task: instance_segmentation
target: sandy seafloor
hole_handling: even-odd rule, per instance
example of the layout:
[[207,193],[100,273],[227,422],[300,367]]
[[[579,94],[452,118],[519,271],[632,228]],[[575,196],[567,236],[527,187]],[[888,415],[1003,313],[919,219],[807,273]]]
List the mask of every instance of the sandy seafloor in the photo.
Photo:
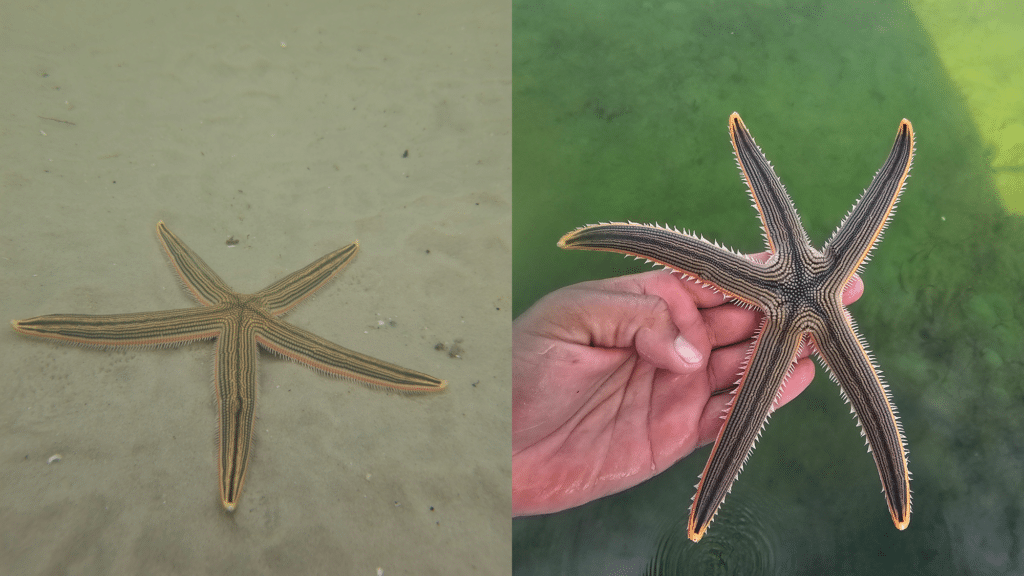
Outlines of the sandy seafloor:
[[[215,399],[212,390],[212,342],[155,350],[106,351],[55,344],[0,330],[0,574],[508,574],[511,561],[509,507],[510,133],[510,16],[508,3],[473,0],[426,2],[299,2],[275,3],[196,2],[146,3],[106,0],[94,2],[7,2],[0,35],[0,317],[20,319],[42,314],[139,312],[194,306],[162,254],[154,226],[162,219],[234,289],[250,293],[358,238],[362,250],[336,280],[287,316],[287,321],[350,348],[446,379],[450,385],[442,395],[401,395],[322,375],[264,352],[261,356],[256,446],[238,511],[227,514],[220,506],[217,487]],[[459,342],[461,359],[434,348]]]

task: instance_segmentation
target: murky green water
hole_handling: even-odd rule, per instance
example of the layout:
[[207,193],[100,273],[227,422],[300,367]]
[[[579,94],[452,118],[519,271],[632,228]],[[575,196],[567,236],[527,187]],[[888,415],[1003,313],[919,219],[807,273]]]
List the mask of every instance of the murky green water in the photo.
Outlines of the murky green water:
[[889,382],[909,440],[914,510],[910,527],[902,533],[892,527],[874,464],[838,391],[821,370],[808,391],[774,416],[708,535],[696,546],[685,539],[685,523],[693,487],[709,452],[705,448],[638,488],[560,514],[514,521],[516,574],[698,574],[702,573],[999,574],[1024,571],[1024,492],[1019,488],[1024,456],[1024,222],[1001,208],[983,146],[956,86],[949,81],[914,13],[903,3],[822,3],[815,7],[788,7],[781,3],[572,1],[516,0],[514,11],[514,302],[516,315],[552,289],[582,280],[643,271],[649,267],[617,255],[559,251],[554,244],[563,233],[584,224],[613,220],[669,223],[746,252],[763,250],[758,220],[735,167],[727,131],[727,115],[738,110],[791,193],[812,241],[820,247],[866,186],[889,152],[900,118],[910,118],[917,134],[917,154],[908,187],[885,238],[864,271],[866,294],[850,308]]

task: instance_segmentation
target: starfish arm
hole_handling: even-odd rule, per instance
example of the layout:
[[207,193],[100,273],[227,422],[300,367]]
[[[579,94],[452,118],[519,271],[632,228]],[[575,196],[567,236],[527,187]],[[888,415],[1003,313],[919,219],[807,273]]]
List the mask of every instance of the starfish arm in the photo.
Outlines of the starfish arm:
[[688,537],[695,542],[700,540],[710,524],[754,447],[771,412],[774,408],[784,379],[789,373],[803,336],[791,318],[775,319],[766,319],[751,352],[747,367],[736,388],[733,400],[724,416],[725,420],[700,479],[692,504],[688,525]]
[[887,159],[875,176],[871,184],[844,219],[823,250],[827,257],[836,261],[835,268],[845,281],[858,270],[879,240],[893,213],[910,171],[914,152],[914,135],[911,123],[905,119],[900,122],[895,142]]
[[738,114],[734,112],[729,119],[730,134],[739,167],[763,224],[763,229],[769,250],[774,253],[795,254],[808,249],[810,243],[792,201],[770,163],[757,145]]
[[219,415],[219,485],[222,504],[226,510],[232,511],[236,508],[245,479],[252,446],[254,416],[257,398],[257,382],[258,352],[253,322],[229,322],[216,344],[214,373]]
[[850,403],[877,467],[891,516],[896,527],[903,531],[909,524],[911,508],[910,477],[907,460],[906,444],[894,405],[880,373],[867,350],[864,342],[856,333],[852,318],[843,308],[840,312],[846,321],[838,326],[831,324],[822,330],[816,330],[812,338],[833,379],[840,385],[844,398]]
[[359,248],[359,242],[355,242],[322,257],[302,269],[291,274],[255,294],[265,299],[271,312],[275,316],[283,315],[329,282],[352,260]]
[[582,227],[563,236],[557,244],[562,249],[580,249],[613,252],[644,259],[668,267],[706,283],[746,303],[761,306],[776,299],[770,285],[765,282],[761,265],[744,256],[692,235],[674,230],[652,225],[631,223],[607,223]]
[[261,327],[256,337],[258,343],[265,348],[323,373],[357,380],[373,385],[410,392],[429,392],[442,390],[446,385],[445,381],[346,349],[316,335],[274,318]]
[[41,316],[23,320],[12,320],[12,326],[17,332],[27,335],[78,344],[102,347],[130,347],[171,345],[216,337],[221,329],[217,309],[204,307],[154,312],[107,315],[86,315],[62,314]]
[[161,220],[157,225],[159,238],[174,268],[185,287],[201,305],[208,306],[222,302],[234,292],[201,258],[168,229]]

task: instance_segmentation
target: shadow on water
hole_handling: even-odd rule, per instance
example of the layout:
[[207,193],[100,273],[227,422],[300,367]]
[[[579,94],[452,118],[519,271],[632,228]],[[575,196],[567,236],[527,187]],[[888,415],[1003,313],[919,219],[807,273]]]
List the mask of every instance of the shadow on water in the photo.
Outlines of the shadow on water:
[[914,13],[903,3],[827,3],[789,8],[768,3],[588,2],[517,0],[514,6],[514,308],[517,315],[545,293],[578,281],[644,271],[650,267],[614,255],[559,251],[554,244],[562,234],[584,224],[613,220],[669,223],[748,253],[763,250],[759,225],[734,164],[727,131],[728,114],[738,110],[791,193],[814,245],[821,246],[885,160],[901,117],[910,118],[917,134],[917,155],[907,190],[885,237],[863,272],[867,293],[850,309],[891,385],[909,442],[914,509],[910,527],[902,533],[892,527],[873,463],[836,388],[821,371],[807,392],[775,415],[706,538],[694,546],[685,539],[685,523],[694,484],[709,452],[706,447],[640,487],[566,512],[514,521],[514,566],[517,574],[851,573],[900,574],[998,574],[1024,571],[1021,470],[1024,448],[1024,300],[1024,223],[1001,208],[983,145],[956,87],[949,81]]

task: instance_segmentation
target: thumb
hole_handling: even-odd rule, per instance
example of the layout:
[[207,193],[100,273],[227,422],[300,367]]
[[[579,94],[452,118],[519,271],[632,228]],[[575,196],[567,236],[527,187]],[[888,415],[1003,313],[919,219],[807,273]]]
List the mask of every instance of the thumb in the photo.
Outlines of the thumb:
[[618,281],[615,286],[598,286],[588,283],[573,288],[571,314],[576,317],[574,322],[557,322],[564,327],[576,325],[578,332],[566,339],[594,346],[608,348],[632,348],[646,361],[658,368],[681,374],[687,374],[703,369],[707,355],[700,344],[702,319],[692,299],[676,277],[663,273],[637,275],[631,278],[630,286]]

